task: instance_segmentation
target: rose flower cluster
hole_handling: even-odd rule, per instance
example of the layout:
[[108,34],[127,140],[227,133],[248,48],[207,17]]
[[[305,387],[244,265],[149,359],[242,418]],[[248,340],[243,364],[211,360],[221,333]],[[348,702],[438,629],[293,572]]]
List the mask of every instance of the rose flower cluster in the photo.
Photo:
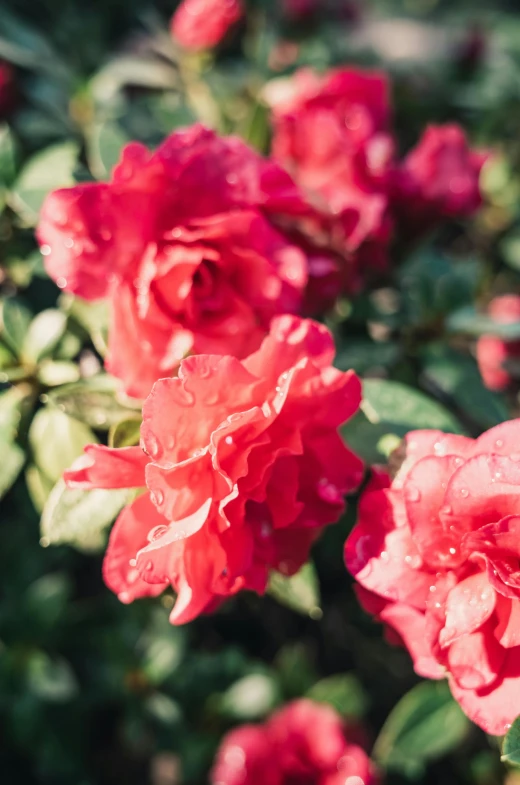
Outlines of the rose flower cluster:
[[225,737],[219,750],[210,778],[211,785],[291,785],[303,783],[310,785],[374,785],[377,781],[374,769],[365,751],[358,741],[359,730],[346,727],[341,718],[332,707],[301,699],[289,704],[277,712],[264,725],[245,725],[231,732]]
[[503,735],[520,711],[520,419],[494,427],[476,440],[437,431],[411,431],[397,457],[402,463],[394,477],[377,469],[361,500],[358,521],[345,546],[346,565],[359,584],[358,596],[365,609],[379,618],[411,652],[417,674],[431,678],[448,677],[452,693],[468,716],[490,734]]
[[274,133],[273,154],[293,176],[298,184],[322,204],[332,216],[336,241],[349,253],[349,265],[343,267],[342,285],[347,292],[354,291],[369,274],[387,267],[389,246],[395,232],[411,240],[432,229],[443,219],[470,216],[480,205],[479,173],[486,158],[486,153],[471,150],[462,129],[457,125],[430,126],[413,150],[401,161],[396,156],[396,141],[392,131],[389,86],[386,74],[340,67],[322,75],[310,69],[302,69],[288,79],[275,80],[266,89],[266,98],[272,109]]

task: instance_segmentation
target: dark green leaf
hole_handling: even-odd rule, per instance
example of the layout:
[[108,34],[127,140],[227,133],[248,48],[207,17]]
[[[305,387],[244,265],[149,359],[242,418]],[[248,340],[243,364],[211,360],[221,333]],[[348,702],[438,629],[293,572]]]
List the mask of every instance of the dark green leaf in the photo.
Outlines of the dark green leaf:
[[520,767],[520,716],[513,723],[507,732],[503,740],[501,760],[514,766]]
[[375,743],[373,754],[379,765],[386,769],[393,769],[408,773],[420,771],[427,762],[441,757],[456,749],[466,736],[472,725],[452,697],[446,681],[437,682],[432,681],[418,684],[404,696],[394,708],[387,719]]
[[394,448],[409,430],[426,428],[437,429],[449,432],[461,433],[463,429],[454,416],[440,404],[421,392],[399,382],[380,379],[368,379],[363,381],[363,397],[362,410],[342,428],[343,435],[349,446],[369,464],[385,461],[388,456],[390,441]]
[[368,698],[358,679],[351,673],[335,675],[319,681],[308,691],[307,696],[313,700],[332,705],[342,716],[359,717],[366,713]]
[[449,398],[459,407],[460,411],[484,428],[488,428],[503,422],[509,418],[509,413],[503,398],[489,390],[483,384],[477,365],[473,358],[468,355],[451,349],[441,344],[434,344],[423,351],[423,374],[424,382]]
[[61,659],[53,660],[44,653],[40,652],[31,657],[28,667],[27,680],[27,687],[29,691],[44,701],[60,703],[70,701],[78,693],[78,684],[75,676],[70,666],[66,661]]
[[449,331],[456,333],[461,333],[473,336],[477,336],[488,334],[497,336],[507,341],[516,340],[520,339],[520,321],[511,323],[506,323],[498,322],[486,315],[478,312],[473,306],[468,306],[455,312],[447,319],[446,326]]

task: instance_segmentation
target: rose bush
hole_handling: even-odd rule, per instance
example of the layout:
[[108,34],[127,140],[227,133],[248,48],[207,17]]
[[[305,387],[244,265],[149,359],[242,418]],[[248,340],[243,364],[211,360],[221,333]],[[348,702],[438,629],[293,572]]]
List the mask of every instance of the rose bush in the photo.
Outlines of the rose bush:
[[291,785],[295,783],[313,785],[373,785],[376,781],[375,770],[363,748],[359,744],[359,730],[348,727],[332,707],[315,703],[310,700],[301,699],[287,705],[274,714],[262,725],[246,725],[231,731],[224,739],[219,749],[211,775],[211,785]]
[[312,217],[313,213],[288,175],[276,164],[260,157],[237,138],[221,138],[199,125],[173,134],[153,154],[140,144],[127,145],[109,183],[83,184],[48,195],[41,213],[38,235],[47,270],[60,287],[89,300],[108,296],[112,311],[106,367],[122,380],[127,394],[144,398],[158,377],[171,374],[186,354],[213,353],[244,357],[258,348],[273,315],[299,312],[308,276],[308,256],[296,235],[288,236],[279,224]]
[[183,0],[171,20],[171,31],[174,38],[186,49],[195,51],[215,47],[222,41],[232,26],[240,20],[244,12],[242,0]]
[[325,525],[336,522],[344,507],[344,494],[359,485],[363,470],[361,461],[344,446],[336,428],[355,413],[360,403],[360,382],[352,372],[344,373],[331,367],[335,347],[328,329],[314,322],[288,316],[274,319],[270,333],[258,351],[241,362],[230,356],[200,355],[182,361],[177,378],[158,380],[144,405],[140,447],[113,449],[91,444],[85,454],[64,476],[70,488],[148,488],[119,517],[112,532],[104,565],[104,579],[124,603],[143,596],[157,595],[170,584],[179,595],[170,619],[175,623],[186,622],[244,588],[264,592],[270,568],[291,576],[306,562],[311,546]]
[[468,716],[490,734],[503,735],[517,715],[520,698],[520,583],[519,579],[520,535],[520,420],[509,421],[490,430],[475,440],[436,431],[411,431],[393,461],[399,468],[393,478],[386,472],[377,468],[360,502],[359,519],[345,546],[345,563],[359,584],[359,598],[364,607],[391,628],[392,632],[409,650],[418,674],[430,678],[448,677],[451,691]]

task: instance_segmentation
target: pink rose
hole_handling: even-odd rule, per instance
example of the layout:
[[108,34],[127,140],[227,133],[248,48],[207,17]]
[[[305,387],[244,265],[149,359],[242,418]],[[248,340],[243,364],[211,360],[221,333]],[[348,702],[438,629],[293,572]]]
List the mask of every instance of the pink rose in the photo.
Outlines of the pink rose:
[[363,472],[362,462],[345,447],[336,429],[356,412],[360,402],[360,382],[353,372],[343,373],[332,367],[334,344],[328,329],[316,323],[285,315],[272,321],[271,331],[258,351],[241,362],[232,356],[198,355],[181,362],[178,377],[157,381],[144,405],[140,447],[114,449],[90,444],[83,458],[64,475],[70,488],[147,488],[121,513],[113,528],[104,564],[104,580],[123,602],[158,593],[171,584],[178,596],[171,617],[173,623],[185,623],[243,589],[264,593],[270,569],[291,576],[308,560],[310,548],[325,526],[336,521],[344,509],[344,495],[359,485]]
[[107,369],[123,380],[126,393],[138,397],[146,396],[156,378],[173,374],[186,354],[211,353],[244,357],[258,348],[274,315],[299,312],[308,275],[308,259],[295,233],[290,240],[282,226],[313,214],[289,176],[275,163],[263,159],[237,138],[222,138],[198,125],[171,135],[153,154],[140,144],[128,144],[110,182],[80,185],[50,193],[43,206],[38,235],[47,270],[58,286],[89,300],[108,296],[112,306]]
[[242,0],[183,0],[171,20],[171,31],[174,38],[186,49],[195,51],[215,47],[222,41],[229,30],[234,25],[242,18],[244,11]]
[[458,218],[471,216],[483,203],[479,184],[480,172],[489,154],[470,148],[464,131],[456,124],[442,126],[431,126],[427,128],[418,144],[407,156],[396,172],[394,184],[394,200],[402,229],[415,236],[433,228],[442,218]]
[[351,779],[353,784],[375,785],[376,779],[375,771],[365,751],[354,740],[356,731],[347,727],[333,708],[303,698],[288,704],[274,714],[262,725],[246,725],[232,731],[225,737],[219,749],[210,778],[212,785],[293,785],[297,783],[308,783],[312,785],[345,785]]
[[509,421],[490,430],[475,440],[436,431],[409,432],[397,456],[404,460],[393,480],[386,472],[377,469],[361,500],[358,521],[344,548],[347,567],[359,583],[359,597],[364,607],[391,628],[411,653],[417,674],[436,679],[447,676],[453,695],[468,716],[490,734],[503,735],[518,714],[520,692],[520,420]]

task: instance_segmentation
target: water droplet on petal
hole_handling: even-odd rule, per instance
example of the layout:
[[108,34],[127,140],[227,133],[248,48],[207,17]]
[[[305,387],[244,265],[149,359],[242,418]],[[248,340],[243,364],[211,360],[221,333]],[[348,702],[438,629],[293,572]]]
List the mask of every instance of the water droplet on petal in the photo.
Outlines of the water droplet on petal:
[[390,557],[387,551],[382,551],[380,555],[381,560],[385,562],[388,562]]
[[56,286],[57,284],[58,288],[63,289],[67,286],[67,279],[64,277],[58,277],[56,281]]
[[153,568],[153,563],[150,559],[146,564],[144,568],[147,572],[151,571]]
[[442,442],[436,442],[434,445],[434,451],[435,455],[440,457],[444,456],[446,452],[446,448],[444,443]]
[[449,552],[451,555],[455,555],[457,551],[456,552],[456,548],[452,547],[449,548]]
[[159,444],[156,438],[153,434],[149,434],[146,439],[146,449],[149,455],[153,458],[158,458],[160,451]]
[[50,245],[46,244],[45,244],[40,247],[40,251],[43,256],[47,256],[51,254],[52,250]]
[[168,526],[164,525],[160,525],[153,528],[148,534],[147,538],[149,542],[153,542],[162,537],[168,530]]
[[163,503],[164,499],[164,493],[159,489],[156,490],[151,492],[150,496],[152,503],[153,503],[157,506],[159,506]]
[[231,445],[233,442],[233,437],[229,435],[225,437],[225,440],[224,440],[227,445]]
[[458,495],[463,498],[467,498],[469,496],[469,492],[468,489],[464,488],[460,488],[458,491]]
[[136,567],[137,562],[135,558],[129,560],[129,565],[132,567]]
[[452,507],[448,504],[446,504],[440,509],[440,513],[446,515],[450,515],[454,512],[453,511]]
[[502,439],[497,439],[495,442],[495,446],[500,449],[501,448],[503,447],[504,443]]

